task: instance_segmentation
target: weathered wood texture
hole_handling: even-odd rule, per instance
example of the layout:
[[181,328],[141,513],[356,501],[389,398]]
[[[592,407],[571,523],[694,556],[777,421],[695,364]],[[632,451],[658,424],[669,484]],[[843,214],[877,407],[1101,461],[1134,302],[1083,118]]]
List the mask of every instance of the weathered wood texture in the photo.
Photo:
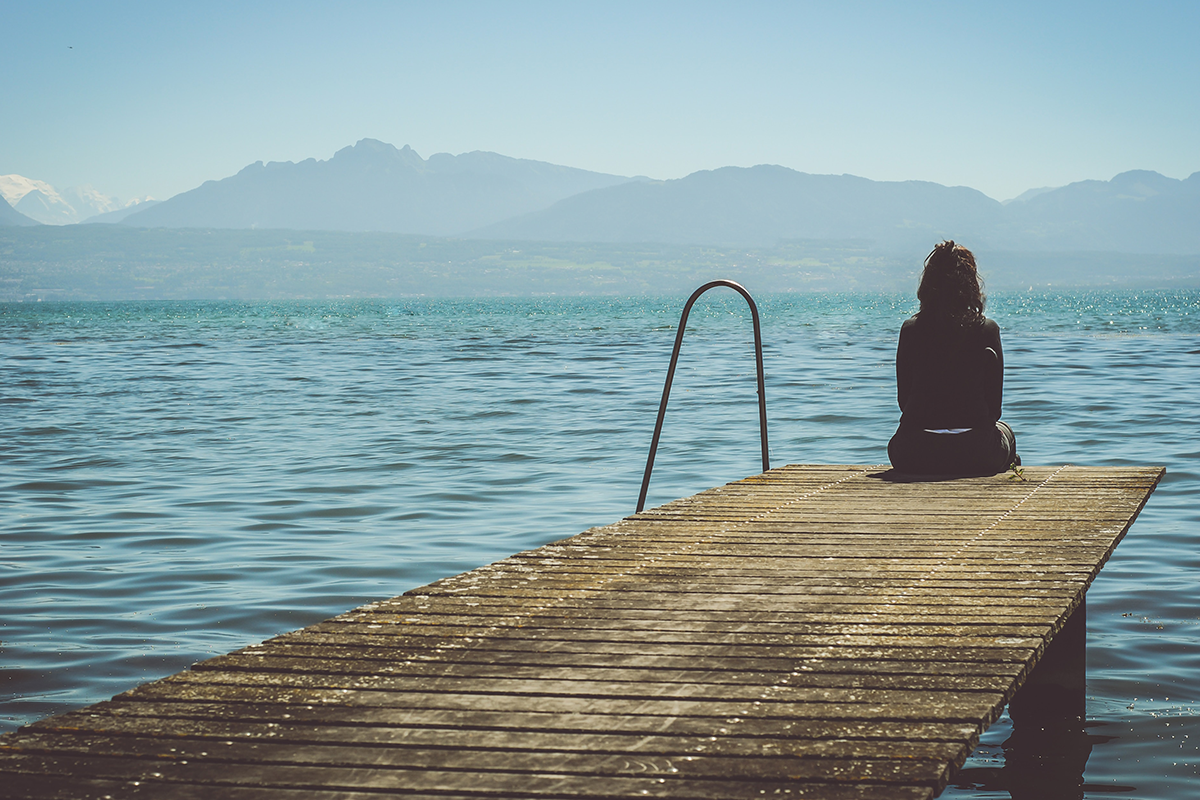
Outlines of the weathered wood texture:
[[937,795],[1020,685],[1129,527],[1163,473],[1159,468],[1026,467],[1023,481],[1008,476],[900,483],[878,466],[790,466],[711,490],[433,584],[212,660],[91,707],[44,720],[0,740],[0,794],[41,798],[365,798],[393,792],[415,797],[929,798]]

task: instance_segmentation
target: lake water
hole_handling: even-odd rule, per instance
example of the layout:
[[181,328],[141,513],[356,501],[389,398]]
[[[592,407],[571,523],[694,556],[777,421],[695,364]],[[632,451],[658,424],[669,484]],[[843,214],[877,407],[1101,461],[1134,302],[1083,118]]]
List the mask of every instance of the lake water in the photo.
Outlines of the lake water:
[[[0,304],[0,731],[122,691],[195,662],[632,513],[682,297],[277,303]],[[1081,797],[1192,798],[1200,775],[1200,291],[995,294],[988,309],[1004,330],[1007,367],[1005,417],[1016,429],[1025,464],[1164,465],[1168,475],[1089,593],[1087,764]],[[916,301],[893,295],[777,295],[758,298],[763,318],[772,463],[883,463],[896,419],[893,364],[896,332]],[[731,292],[712,292],[694,310],[650,491],[649,506],[760,471],[751,333],[745,304]],[[1006,716],[993,727],[946,798],[1007,798],[1003,745],[1011,728]]]

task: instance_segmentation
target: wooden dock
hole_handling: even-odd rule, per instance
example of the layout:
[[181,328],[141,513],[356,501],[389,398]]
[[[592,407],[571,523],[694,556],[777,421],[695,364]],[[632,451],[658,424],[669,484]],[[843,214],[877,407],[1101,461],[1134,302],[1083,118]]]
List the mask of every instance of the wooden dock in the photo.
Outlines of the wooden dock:
[[1037,665],[1160,480],[1161,468],[1026,467],[1023,475],[905,483],[878,466],[788,466],[711,490],[433,584],[209,661],[93,706],[44,720],[0,739],[0,795],[39,798],[262,798],[266,800],[359,799],[394,793],[415,798],[928,798],[936,796]]

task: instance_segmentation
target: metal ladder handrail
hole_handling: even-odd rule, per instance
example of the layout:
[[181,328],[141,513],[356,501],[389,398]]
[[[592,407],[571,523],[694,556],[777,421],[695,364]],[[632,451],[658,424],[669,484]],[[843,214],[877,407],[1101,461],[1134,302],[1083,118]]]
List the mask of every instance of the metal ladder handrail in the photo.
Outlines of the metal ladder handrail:
[[721,286],[731,288],[742,295],[748,303],[752,316],[756,352],[757,384],[762,462],[764,473],[770,469],[769,464],[764,372],[761,334],[758,310],[753,298],[743,286],[733,281],[721,279],[709,282],[697,289],[686,302],[681,317],[663,392],[637,505],[637,513],[643,511],[656,452],[660,437],[674,374],[677,364],[688,317],[691,309],[696,300],[710,289]]

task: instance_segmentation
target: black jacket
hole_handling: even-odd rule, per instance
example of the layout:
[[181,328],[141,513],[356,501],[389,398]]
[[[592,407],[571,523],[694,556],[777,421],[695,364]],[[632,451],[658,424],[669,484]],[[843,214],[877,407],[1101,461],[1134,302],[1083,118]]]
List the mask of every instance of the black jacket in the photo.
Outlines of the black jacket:
[[902,412],[901,426],[927,429],[991,427],[1001,416],[1003,361],[999,326],[990,319],[963,327],[949,320],[921,319],[918,314],[902,324],[896,359],[898,402]]

